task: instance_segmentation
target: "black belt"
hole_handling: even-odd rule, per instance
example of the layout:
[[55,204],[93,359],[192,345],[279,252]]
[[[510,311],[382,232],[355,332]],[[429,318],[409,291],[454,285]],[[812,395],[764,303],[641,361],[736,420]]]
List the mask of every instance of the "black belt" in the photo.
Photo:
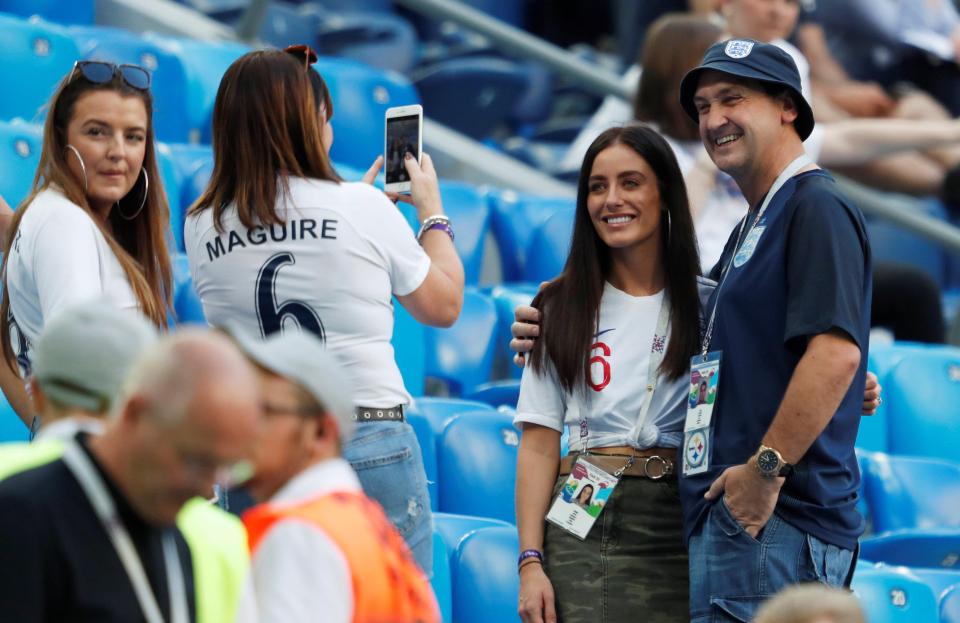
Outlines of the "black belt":
[[354,421],[362,422],[373,421],[404,421],[403,408],[402,404],[386,408],[356,407],[353,416]]

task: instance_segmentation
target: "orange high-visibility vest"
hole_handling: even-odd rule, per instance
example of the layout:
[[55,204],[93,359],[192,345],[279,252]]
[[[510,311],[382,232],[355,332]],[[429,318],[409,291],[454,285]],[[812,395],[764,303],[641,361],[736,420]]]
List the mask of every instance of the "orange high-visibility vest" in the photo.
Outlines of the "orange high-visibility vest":
[[244,514],[243,521],[247,529],[251,555],[255,554],[259,544],[276,522],[289,519],[299,520],[315,527],[329,538],[344,555],[350,570],[354,601],[353,623],[439,623],[439,610],[431,588],[423,573],[416,564],[404,540],[389,521],[380,506],[361,493],[336,492],[293,505],[262,504]]

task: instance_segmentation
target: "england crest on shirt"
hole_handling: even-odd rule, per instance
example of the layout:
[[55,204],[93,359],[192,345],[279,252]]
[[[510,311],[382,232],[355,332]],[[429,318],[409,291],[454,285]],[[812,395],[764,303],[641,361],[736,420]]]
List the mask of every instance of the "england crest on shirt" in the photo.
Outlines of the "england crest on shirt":
[[765,229],[764,225],[752,228],[734,258],[734,267],[739,268],[751,258],[756,248],[760,238]]
[[729,40],[725,47],[725,52],[727,56],[736,59],[744,58],[748,56],[754,46],[754,42],[743,40]]

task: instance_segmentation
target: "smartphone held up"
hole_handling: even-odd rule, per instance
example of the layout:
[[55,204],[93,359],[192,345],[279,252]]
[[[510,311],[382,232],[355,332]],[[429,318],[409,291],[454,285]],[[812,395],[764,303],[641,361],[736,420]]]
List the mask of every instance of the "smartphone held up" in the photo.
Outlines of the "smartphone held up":
[[385,190],[389,192],[410,193],[410,179],[404,164],[405,154],[409,152],[416,158],[418,163],[421,161],[422,133],[422,124],[423,112],[420,104],[388,108],[385,114],[385,145],[384,149],[385,169]]

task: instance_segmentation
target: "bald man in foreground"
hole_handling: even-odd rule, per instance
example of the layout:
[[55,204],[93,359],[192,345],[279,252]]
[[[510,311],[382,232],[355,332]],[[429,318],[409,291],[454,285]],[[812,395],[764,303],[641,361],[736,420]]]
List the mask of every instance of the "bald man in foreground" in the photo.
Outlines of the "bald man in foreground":
[[210,332],[186,330],[162,339],[138,360],[113,410],[112,418],[102,436],[94,438],[82,432],[68,442],[62,459],[13,476],[0,483],[0,610],[6,619],[27,623],[64,620],[110,622],[135,621],[183,623],[196,621],[193,571],[189,549],[174,522],[183,504],[195,496],[209,496],[219,474],[249,456],[259,431],[261,413],[258,380],[252,367],[227,338]]

